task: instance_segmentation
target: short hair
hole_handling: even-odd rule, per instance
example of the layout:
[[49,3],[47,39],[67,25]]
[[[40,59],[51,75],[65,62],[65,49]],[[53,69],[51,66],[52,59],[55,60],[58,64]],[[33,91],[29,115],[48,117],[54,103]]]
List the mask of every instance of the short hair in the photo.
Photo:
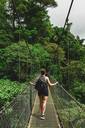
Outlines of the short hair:
[[46,74],[46,70],[45,69],[41,69],[41,75],[45,75]]

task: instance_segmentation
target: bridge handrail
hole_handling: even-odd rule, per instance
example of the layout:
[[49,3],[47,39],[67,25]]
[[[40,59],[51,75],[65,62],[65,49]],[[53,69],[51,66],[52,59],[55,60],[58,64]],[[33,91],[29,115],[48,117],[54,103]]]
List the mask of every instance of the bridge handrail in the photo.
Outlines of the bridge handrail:
[[58,84],[59,87],[69,96],[72,100],[76,102],[78,106],[80,106],[85,112],[85,109],[74,97],[67,91],[66,90],[63,86],[63,85]]
[[32,112],[32,108],[33,106],[36,93],[36,91],[32,88],[34,87],[29,84],[29,86],[25,87],[24,90],[15,97],[13,99],[10,103],[11,104],[5,105],[4,105],[0,111],[0,126],[2,127],[6,127],[6,126],[10,128],[14,128],[12,127],[18,128],[22,128],[26,126],[27,126],[27,125],[29,121],[31,112]]
[[54,101],[55,109],[56,107],[56,111],[58,114],[58,118],[59,116],[60,123],[63,128],[65,127],[66,128],[72,128],[76,127],[74,128],[80,127],[84,128],[85,124],[85,113],[84,115],[85,111],[85,105],[78,102],[69,92],[65,89],[63,84],[59,83],[59,84],[51,89],[52,94],[51,92]]
[[11,102],[7,105],[2,106],[0,109],[0,113],[1,113],[7,109],[5,108],[8,108],[14,101],[18,96],[24,94],[24,93],[29,87],[30,86],[26,86],[23,90],[23,91],[16,95],[12,100],[13,101],[9,101]]
[[[24,94],[25,91],[31,86],[30,83],[28,81],[25,85],[27,86],[23,89],[23,91],[16,95],[12,100],[13,101],[9,101],[11,102],[7,105],[2,106],[0,109],[0,113],[2,113],[5,109],[6,111],[6,107],[7,109],[14,101],[18,96]],[[34,75],[39,76],[39,73],[36,73],[38,74],[36,74]],[[29,85],[28,87],[28,83],[29,83]],[[33,80],[32,79],[32,81],[33,81]]]

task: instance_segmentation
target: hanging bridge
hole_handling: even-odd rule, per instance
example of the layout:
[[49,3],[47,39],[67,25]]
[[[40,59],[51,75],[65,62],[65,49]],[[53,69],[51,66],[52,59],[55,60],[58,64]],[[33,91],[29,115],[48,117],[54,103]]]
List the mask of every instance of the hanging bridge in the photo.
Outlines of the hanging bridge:
[[39,117],[39,109],[38,111],[39,104],[38,97],[35,90],[33,86],[29,86],[11,102],[9,106],[5,106],[0,112],[0,128],[85,128],[85,106],[83,106],[70,95],[62,86],[58,85],[58,86],[51,87],[51,88],[49,91],[49,96],[47,104],[46,113],[46,118],[45,120],[41,120]]
[[[51,88],[49,91],[49,96],[47,104],[46,113],[46,119],[44,120],[40,120],[39,115],[39,104],[38,97],[35,90],[33,86],[29,85],[25,90],[11,101],[10,105],[6,106],[3,107],[0,111],[0,128],[85,128],[85,105],[82,105],[63,88],[63,86],[59,85]],[[72,0],[67,16],[65,22],[63,31],[61,35],[63,34],[64,30],[69,19],[69,16],[74,0]],[[17,18],[21,28],[22,28],[20,20],[18,13],[16,9],[16,5],[14,0],[13,1],[14,5],[17,16]],[[29,51],[30,52],[30,49],[29,50],[28,44],[26,44]],[[19,34],[19,41],[20,39],[20,32]],[[68,51],[69,49],[69,42],[68,44]],[[31,52],[30,54],[32,58]],[[61,38],[63,36],[59,37]],[[20,63],[19,66],[20,67]],[[18,69],[20,70],[20,68]],[[22,30],[23,32],[23,29]]]

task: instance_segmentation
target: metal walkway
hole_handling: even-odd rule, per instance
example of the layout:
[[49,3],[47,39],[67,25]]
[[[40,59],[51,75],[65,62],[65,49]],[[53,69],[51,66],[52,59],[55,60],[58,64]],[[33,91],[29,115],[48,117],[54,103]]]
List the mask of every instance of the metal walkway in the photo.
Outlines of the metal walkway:
[[38,96],[36,96],[36,97],[33,110],[32,113],[29,123],[28,128],[60,128],[58,117],[56,113],[56,112],[52,98],[51,94],[49,91],[49,96],[47,104],[46,113],[46,119],[45,120],[41,120],[39,114],[39,103]]

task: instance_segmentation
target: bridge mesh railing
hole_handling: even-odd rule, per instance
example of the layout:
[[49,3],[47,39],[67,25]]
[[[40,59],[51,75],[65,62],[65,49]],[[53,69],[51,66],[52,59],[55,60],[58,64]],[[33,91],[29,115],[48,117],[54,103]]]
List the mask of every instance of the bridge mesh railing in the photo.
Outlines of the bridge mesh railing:
[[27,128],[27,125],[29,121],[30,116],[32,109],[32,108],[34,101],[36,93],[33,88],[34,87],[30,86],[28,87],[24,90],[22,94],[20,94],[13,100],[9,106],[6,106],[3,108],[4,109],[0,111],[0,128]]
[[85,128],[85,105],[83,105],[78,102],[61,86],[59,84],[58,86],[52,87],[51,90],[52,95],[54,102],[57,113],[58,113],[62,128]]

